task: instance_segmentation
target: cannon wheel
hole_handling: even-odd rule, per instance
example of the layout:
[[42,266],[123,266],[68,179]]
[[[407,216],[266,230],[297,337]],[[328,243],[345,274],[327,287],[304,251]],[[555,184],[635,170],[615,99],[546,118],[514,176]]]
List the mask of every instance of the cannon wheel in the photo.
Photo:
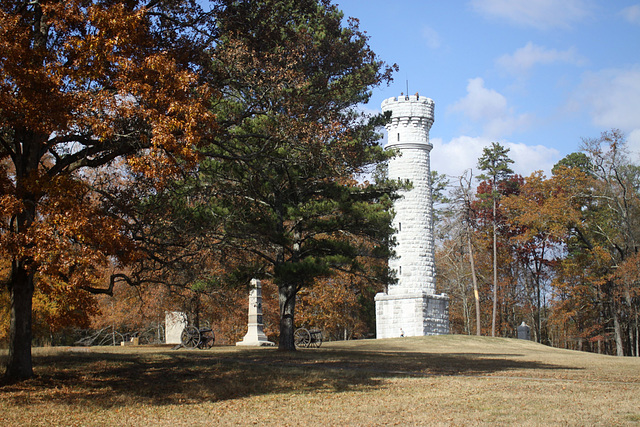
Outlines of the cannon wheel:
[[188,326],[183,329],[181,336],[181,342],[184,347],[189,348],[197,348],[200,344],[201,339],[199,330],[193,326]]
[[322,345],[323,341],[323,336],[321,331],[319,330],[315,330],[317,331],[313,331],[313,339],[311,340],[311,344],[313,347],[318,348]]
[[305,328],[298,328],[294,333],[294,338],[295,346],[298,347],[309,347],[311,344],[311,335],[309,331]]
[[214,345],[215,337],[214,332],[209,328],[199,330],[201,339],[199,347],[202,349],[209,349]]

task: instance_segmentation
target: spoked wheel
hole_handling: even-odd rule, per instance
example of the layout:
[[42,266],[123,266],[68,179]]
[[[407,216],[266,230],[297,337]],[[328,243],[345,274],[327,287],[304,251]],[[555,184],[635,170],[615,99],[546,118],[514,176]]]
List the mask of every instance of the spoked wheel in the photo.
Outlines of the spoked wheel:
[[199,347],[202,349],[208,349],[210,348],[214,345],[215,337],[214,333],[210,328],[200,329],[200,335],[201,339]]
[[182,332],[181,337],[181,342],[184,347],[189,348],[197,348],[200,344],[201,339],[199,330],[193,326],[186,326]]
[[314,330],[313,333],[313,339],[311,340],[311,344],[314,348],[318,348],[322,345],[323,341],[323,336],[321,331],[319,330]]
[[309,331],[305,328],[298,328],[294,333],[294,342],[296,347],[309,347],[311,343],[311,335]]

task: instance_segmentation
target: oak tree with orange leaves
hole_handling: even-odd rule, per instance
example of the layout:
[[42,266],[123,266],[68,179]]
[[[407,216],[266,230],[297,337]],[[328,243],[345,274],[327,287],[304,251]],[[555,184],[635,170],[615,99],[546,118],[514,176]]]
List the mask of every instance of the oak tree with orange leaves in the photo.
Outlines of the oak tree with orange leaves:
[[[96,269],[110,262],[125,263],[135,256],[135,245],[126,233],[125,220],[109,212],[110,199],[100,196],[87,171],[94,170],[104,183],[107,176],[133,178],[138,174],[160,178],[178,169],[179,161],[188,164],[197,160],[195,150],[205,133],[216,128],[206,102],[214,94],[200,76],[202,53],[211,39],[203,29],[207,16],[194,0],[64,0],[5,0],[0,5],[0,248],[3,257],[10,260],[10,274],[5,283],[10,295],[9,357],[5,377],[9,380],[25,379],[33,375],[31,356],[32,301],[35,276],[44,275],[69,286],[90,291],[110,292],[96,283]],[[116,159],[126,160],[119,168],[112,167]]]
[[579,280],[572,280],[562,289],[573,302],[574,307],[577,302],[587,300],[586,307],[597,316],[588,320],[589,325],[581,325],[586,337],[606,346],[612,341],[616,356],[639,355],[638,314],[640,304],[637,277],[637,255],[640,244],[640,167],[631,162],[624,134],[617,129],[601,133],[600,137],[583,139],[583,151],[586,156],[588,180],[583,190],[580,222],[572,229],[569,255],[563,266],[569,271],[579,270]]
[[548,179],[540,172],[536,172],[525,179],[518,192],[502,199],[507,223],[509,227],[509,244],[512,260],[518,264],[520,273],[517,282],[521,283],[520,304],[527,307],[531,314],[530,318],[533,323],[533,335],[538,342],[543,342],[545,331],[543,324],[544,295],[550,291],[546,287],[554,276],[555,265],[564,258],[565,243],[569,236],[571,227],[580,222],[579,210],[574,201],[584,184],[580,183],[582,177],[575,171],[565,170]]

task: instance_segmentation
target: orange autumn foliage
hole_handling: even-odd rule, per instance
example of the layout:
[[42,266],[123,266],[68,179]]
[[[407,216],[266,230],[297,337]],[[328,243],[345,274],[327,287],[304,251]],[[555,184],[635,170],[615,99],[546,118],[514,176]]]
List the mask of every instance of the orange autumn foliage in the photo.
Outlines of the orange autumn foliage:
[[[32,301],[39,276],[52,286],[49,290],[55,295],[58,284],[77,290],[110,290],[97,283],[97,270],[111,262],[126,262],[135,256],[135,245],[128,241],[122,218],[115,217],[109,208],[111,201],[87,180],[87,169],[100,170],[100,174],[116,176],[126,174],[132,179],[138,174],[154,178],[160,183],[183,166],[193,166],[198,158],[195,149],[205,135],[216,131],[215,120],[208,107],[208,99],[216,94],[197,72],[205,42],[192,30],[203,21],[193,20],[203,11],[193,2],[178,0],[169,2],[68,0],[63,2],[42,0],[30,2],[8,0],[0,3],[0,174],[0,257],[12,261],[8,287],[11,299],[9,360],[6,375],[13,380],[32,377],[31,356],[31,323]],[[118,158],[126,160],[126,169],[115,170],[111,167]]]

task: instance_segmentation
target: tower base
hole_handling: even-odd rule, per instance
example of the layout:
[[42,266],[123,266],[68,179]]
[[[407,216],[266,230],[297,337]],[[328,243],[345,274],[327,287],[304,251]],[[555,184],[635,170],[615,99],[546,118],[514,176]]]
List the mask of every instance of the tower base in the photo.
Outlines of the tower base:
[[421,293],[394,295],[389,295],[385,293],[379,293],[375,296],[376,316],[376,335],[377,339],[405,336],[420,336],[449,334],[449,298],[446,294],[436,295]]

